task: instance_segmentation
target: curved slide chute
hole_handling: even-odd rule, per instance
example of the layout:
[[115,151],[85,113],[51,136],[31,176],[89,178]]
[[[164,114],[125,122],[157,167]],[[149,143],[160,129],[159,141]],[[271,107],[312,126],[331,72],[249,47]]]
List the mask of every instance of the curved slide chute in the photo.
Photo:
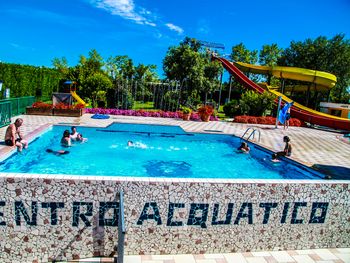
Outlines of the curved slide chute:
[[[258,74],[267,74],[279,78],[289,79],[294,80],[303,81],[315,84],[318,88],[318,90],[329,90],[334,87],[337,81],[336,76],[330,73],[302,68],[291,67],[279,66],[274,66],[272,67],[268,66],[254,65],[246,63],[240,62],[234,62],[235,66],[236,66],[241,70],[245,72],[250,72]],[[307,88],[305,85],[305,91]]]
[[87,106],[87,102],[86,104],[85,101],[81,99],[81,97],[77,95],[78,94],[74,91],[72,91],[70,92],[73,98],[79,103],[85,105],[83,106]]
[[[350,120],[319,112],[306,107],[301,105],[295,102],[291,108],[291,115],[303,121],[309,122],[309,123],[328,127],[336,129],[346,130],[350,130]],[[218,57],[212,57],[221,62],[223,66],[230,74],[234,76],[236,80],[246,88],[252,90],[261,94],[266,90],[258,85],[247,77],[247,76],[232,63],[226,59]],[[272,90],[267,90],[277,96],[282,96],[282,99],[286,102],[291,102],[292,100],[286,96],[276,91]]]

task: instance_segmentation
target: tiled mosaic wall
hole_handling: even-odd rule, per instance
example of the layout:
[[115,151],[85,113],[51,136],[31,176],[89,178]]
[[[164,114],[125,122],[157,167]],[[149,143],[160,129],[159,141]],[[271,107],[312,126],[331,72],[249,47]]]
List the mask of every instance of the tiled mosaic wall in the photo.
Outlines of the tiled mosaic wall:
[[74,259],[102,255],[111,256],[117,243],[117,233],[116,220],[118,212],[116,196],[121,188],[124,192],[127,234],[125,240],[125,253],[130,254],[199,253],[206,253],[282,249],[300,249],[322,247],[350,247],[350,186],[345,183],[251,183],[167,182],[163,180],[154,181],[78,180],[7,177],[1,177],[0,182],[0,262],[45,262],[55,260]]

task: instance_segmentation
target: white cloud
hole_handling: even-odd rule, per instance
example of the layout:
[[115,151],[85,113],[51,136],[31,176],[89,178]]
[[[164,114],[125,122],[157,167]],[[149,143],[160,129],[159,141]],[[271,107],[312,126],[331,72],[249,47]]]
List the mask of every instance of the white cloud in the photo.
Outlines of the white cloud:
[[151,26],[155,27],[156,25],[150,17],[152,15],[151,12],[141,7],[136,7],[133,0],[91,0],[91,3],[98,8],[106,10],[112,14],[112,15],[116,15],[128,20],[131,20],[138,24]]
[[175,31],[179,34],[182,34],[184,31],[182,28],[171,23],[166,23],[168,24],[165,24],[169,29]]

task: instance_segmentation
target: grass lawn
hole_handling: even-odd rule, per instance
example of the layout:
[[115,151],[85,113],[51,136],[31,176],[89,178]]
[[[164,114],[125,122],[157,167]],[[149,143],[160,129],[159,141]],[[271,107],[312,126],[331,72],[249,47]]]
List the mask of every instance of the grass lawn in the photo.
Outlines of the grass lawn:
[[148,110],[157,110],[155,109],[154,109],[154,105],[153,104],[155,103],[151,102],[146,102],[138,101],[134,101],[133,107],[132,109],[136,110],[141,109]]
[[222,120],[226,118],[226,116],[223,110],[223,106],[222,104],[219,108],[218,112],[217,113],[217,117]]

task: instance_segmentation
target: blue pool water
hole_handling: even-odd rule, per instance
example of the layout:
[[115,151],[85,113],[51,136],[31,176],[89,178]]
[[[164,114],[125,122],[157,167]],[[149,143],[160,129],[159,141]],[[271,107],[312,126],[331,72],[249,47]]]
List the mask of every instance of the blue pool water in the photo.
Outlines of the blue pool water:
[[[71,152],[66,155],[57,156],[46,152],[46,149],[58,150],[63,149],[60,145],[60,140],[64,130],[71,128],[64,126],[54,126],[30,144],[29,148],[21,154],[15,154],[0,163],[0,172],[25,173],[85,175],[119,176],[198,178],[253,178],[276,179],[319,179],[315,173],[307,171],[300,166],[296,166],[286,161],[278,163],[273,163],[269,160],[271,154],[251,145],[251,154],[236,153],[235,149],[241,144],[239,138],[226,135],[202,134],[190,134],[183,131],[180,127],[148,125],[124,124],[113,124],[106,128],[98,128],[78,127],[78,131],[89,140],[84,143],[74,143],[72,147],[65,148]],[[127,141],[132,141],[140,147],[127,147]]]

